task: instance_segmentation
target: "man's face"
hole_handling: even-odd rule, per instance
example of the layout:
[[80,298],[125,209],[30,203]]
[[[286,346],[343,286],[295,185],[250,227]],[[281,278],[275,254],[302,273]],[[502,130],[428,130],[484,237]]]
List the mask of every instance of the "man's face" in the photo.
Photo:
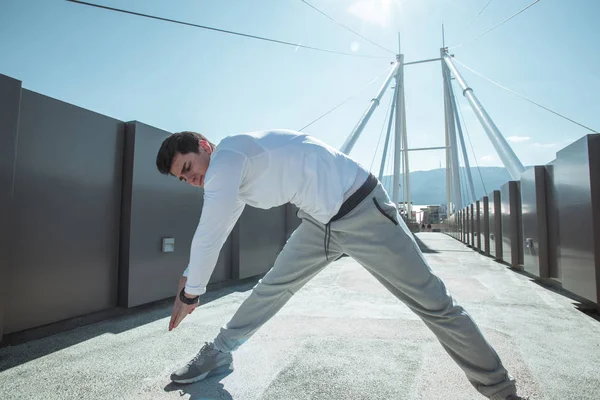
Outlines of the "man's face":
[[186,154],[176,153],[171,168],[170,172],[181,181],[186,182],[193,186],[200,187],[204,187],[204,180],[210,161],[210,156],[212,152],[212,148],[205,139],[199,141],[199,153],[195,153],[191,152]]

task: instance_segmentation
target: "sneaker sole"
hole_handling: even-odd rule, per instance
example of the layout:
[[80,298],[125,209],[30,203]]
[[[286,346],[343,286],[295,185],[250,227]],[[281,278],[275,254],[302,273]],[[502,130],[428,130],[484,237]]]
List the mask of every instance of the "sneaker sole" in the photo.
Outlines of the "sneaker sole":
[[192,378],[184,379],[172,379],[172,382],[183,384],[195,383],[204,379],[215,376],[228,371],[233,371],[233,363],[228,365],[224,365],[222,366]]

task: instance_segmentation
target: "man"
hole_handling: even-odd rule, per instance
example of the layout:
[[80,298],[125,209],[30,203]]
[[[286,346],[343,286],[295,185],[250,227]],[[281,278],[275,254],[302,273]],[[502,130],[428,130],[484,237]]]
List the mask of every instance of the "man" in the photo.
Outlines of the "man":
[[379,181],[354,160],[315,138],[299,132],[284,130],[273,130],[226,137],[216,146],[199,133],[187,132],[174,134],[165,139],[157,155],[157,168],[162,174],[171,175],[194,186],[204,187],[204,201],[200,221],[192,241],[190,260],[181,282],[168,330],[174,329],[198,305],[198,297],[205,292],[222,246],[246,205],[266,209],[290,202],[297,206],[302,223],[292,235],[277,258],[273,267],[259,282],[228,323],[222,327],[214,341],[206,344],[188,364],[172,374],[171,379],[178,383],[191,383],[229,368],[232,362],[231,353],[247,340],[287,302],[292,295],[327,265],[344,253],[354,258],[366,268],[391,292],[419,316],[438,338],[444,348],[464,371],[470,381],[481,394],[494,400],[517,399],[514,379],[507,372],[493,348],[489,345],[476,325],[462,307],[458,306],[439,278],[432,273],[410,232]]

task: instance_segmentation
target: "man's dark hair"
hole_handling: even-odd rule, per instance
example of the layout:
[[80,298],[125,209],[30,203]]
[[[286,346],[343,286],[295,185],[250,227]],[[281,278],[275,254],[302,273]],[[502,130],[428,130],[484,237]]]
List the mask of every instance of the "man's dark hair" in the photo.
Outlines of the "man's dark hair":
[[177,153],[186,154],[192,152],[199,153],[199,140],[206,140],[214,150],[215,145],[206,139],[206,137],[196,132],[185,131],[183,132],[175,133],[166,138],[163,142],[157,154],[156,163],[159,172],[165,175],[170,175],[170,172],[174,158]]

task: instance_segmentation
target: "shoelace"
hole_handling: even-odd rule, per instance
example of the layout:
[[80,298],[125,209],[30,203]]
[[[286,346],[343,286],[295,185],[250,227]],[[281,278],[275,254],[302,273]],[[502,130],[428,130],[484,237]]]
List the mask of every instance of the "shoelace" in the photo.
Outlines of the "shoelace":
[[203,360],[204,359],[204,355],[208,354],[216,349],[212,348],[211,349],[210,343],[206,342],[205,343],[205,344],[201,349],[188,364],[190,365],[198,362]]

